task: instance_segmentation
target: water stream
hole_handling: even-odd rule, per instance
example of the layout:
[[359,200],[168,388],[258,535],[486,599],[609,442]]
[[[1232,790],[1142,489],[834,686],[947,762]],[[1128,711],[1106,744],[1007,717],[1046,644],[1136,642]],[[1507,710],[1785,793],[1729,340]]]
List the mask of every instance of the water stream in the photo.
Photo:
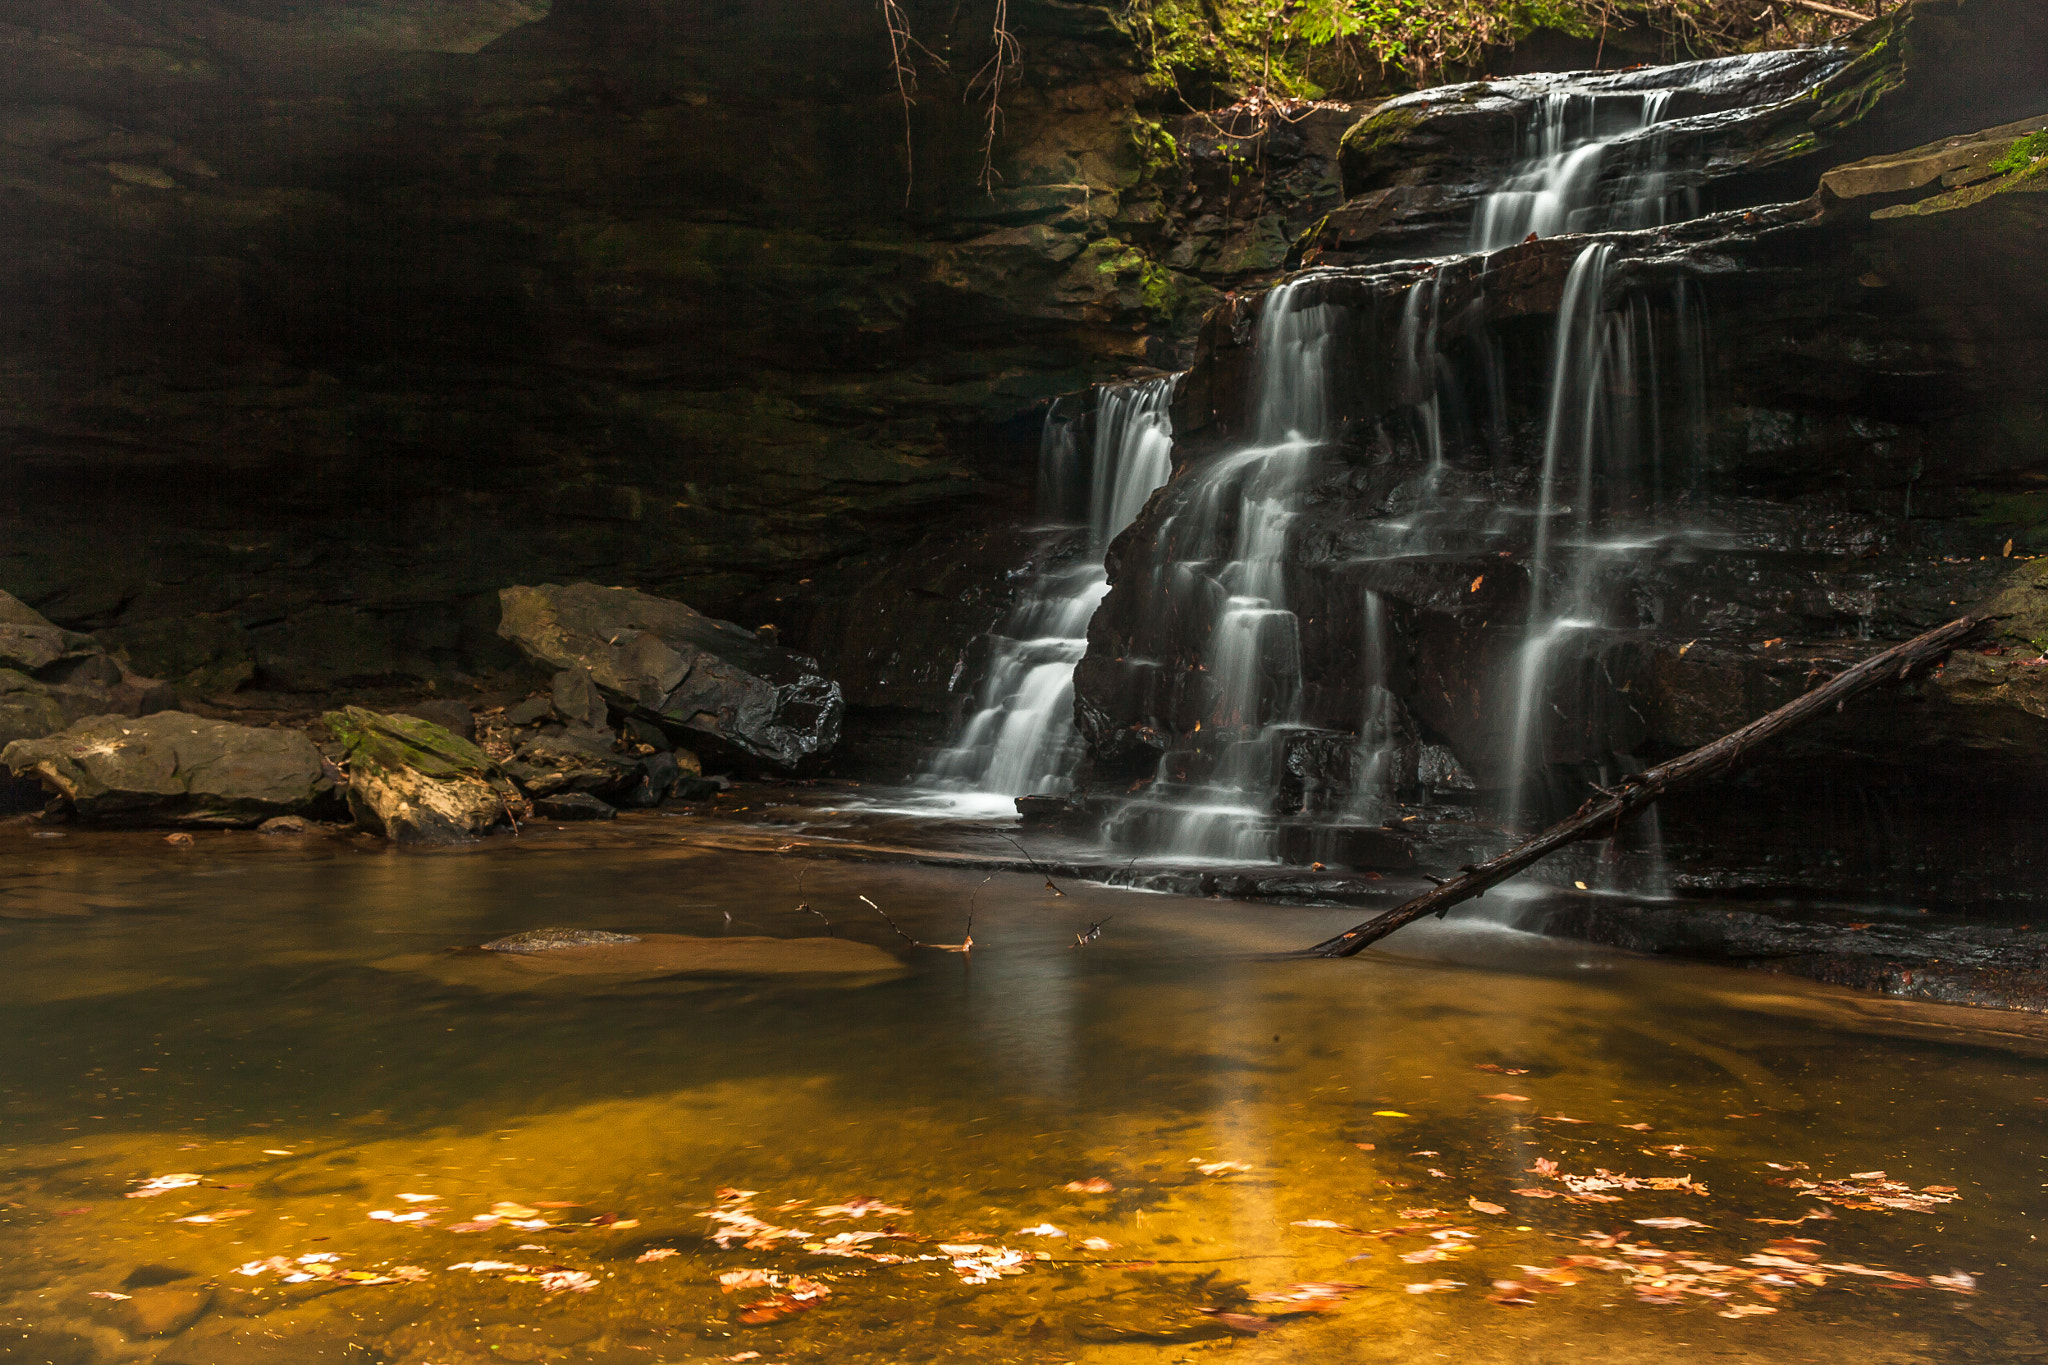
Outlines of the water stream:
[[1134,383],[1105,385],[1097,391],[1089,456],[1084,460],[1076,444],[1075,421],[1054,408],[1048,415],[1041,448],[1041,491],[1049,519],[1057,522],[1079,509],[1086,517],[1078,546],[1071,531],[1057,532],[1040,553],[1043,564],[1005,620],[990,634],[990,656],[970,716],[952,744],[933,757],[920,784],[934,791],[995,798],[999,810],[1014,796],[1068,791],[1081,753],[1073,715],[1073,672],[1085,652],[1087,625],[1108,587],[1102,558],[1110,541],[1136,518],[1147,497],[1169,476],[1172,437],[1169,409],[1177,378],[1169,376]]

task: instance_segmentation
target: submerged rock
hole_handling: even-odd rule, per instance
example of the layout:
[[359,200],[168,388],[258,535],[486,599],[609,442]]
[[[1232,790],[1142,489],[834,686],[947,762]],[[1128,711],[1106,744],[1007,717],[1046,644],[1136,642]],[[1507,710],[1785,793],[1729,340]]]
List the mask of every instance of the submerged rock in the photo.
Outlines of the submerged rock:
[[[651,989],[675,990],[695,978],[781,978],[808,988],[866,986],[898,976],[906,969],[898,958],[880,947],[848,939],[824,937],[781,939],[758,936],[705,937],[651,932],[632,942],[567,943],[539,951],[473,950],[402,955],[373,964],[383,969],[416,973],[465,989],[508,991],[614,991],[643,982]],[[591,931],[543,930],[539,934],[574,933]]]
[[[690,730],[786,768],[831,749],[838,739],[844,709],[838,684],[822,676],[815,660],[770,646],[739,626],[703,615],[685,604],[627,589],[587,584],[508,587],[499,594],[504,615],[498,632],[533,658],[561,670],[581,670],[611,707],[671,729]],[[574,701],[574,687],[557,682],[557,705]]]
[[322,718],[328,729],[343,745],[350,780],[347,795],[350,810],[361,827],[400,842],[443,843],[476,837],[507,818],[510,787],[484,752],[440,726],[412,716],[381,714],[353,706]]
[[505,936],[480,946],[487,951],[513,953],[539,953],[574,947],[639,943],[640,937],[597,930],[566,928],[543,928]]
[[54,736],[8,744],[0,760],[18,776],[35,776],[87,820],[148,824],[252,826],[279,815],[304,813],[333,788],[318,751],[303,733],[290,730],[258,729],[166,710],[146,717],[100,716],[79,723]]

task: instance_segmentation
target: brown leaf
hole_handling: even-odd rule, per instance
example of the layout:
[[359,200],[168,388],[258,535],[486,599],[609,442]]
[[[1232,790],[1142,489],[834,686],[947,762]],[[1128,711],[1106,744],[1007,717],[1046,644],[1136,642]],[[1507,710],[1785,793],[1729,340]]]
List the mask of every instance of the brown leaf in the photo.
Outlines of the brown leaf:
[[1112,1183],[1102,1177],[1091,1177],[1086,1179],[1068,1182],[1063,1188],[1069,1192],[1097,1194],[1111,1192],[1116,1188]]
[[1243,1335],[1256,1335],[1285,1325],[1282,1320],[1252,1315],[1234,1313],[1216,1309],[1199,1310],[1230,1330]]
[[1483,1099],[1505,1102],[1518,1103],[1529,1102],[1529,1097],[1504,1092],[1479,1096]]
[[1468,1206],[1474,1210],[1485,1214],[1494,1215],[1504,1214],[1506,1210],[1503,1206],[1479,1200],[1475,1197],[1469,1197]]

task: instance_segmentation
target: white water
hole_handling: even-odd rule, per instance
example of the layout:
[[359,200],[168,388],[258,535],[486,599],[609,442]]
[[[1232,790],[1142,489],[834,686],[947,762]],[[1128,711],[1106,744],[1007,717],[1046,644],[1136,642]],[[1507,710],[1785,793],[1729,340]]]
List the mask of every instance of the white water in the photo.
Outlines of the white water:
[[[918,785],[943,791],[999,798],[1069,791],[1081,750],[1073,716],[1073,673],[1085,651],[1087,626],[1108,587],[1102,558],[1109,541],[1131,523],[1151,493],[1169,476],[1172,440],[1168,410],[1176,380],[1171,377],[1100,389],[1087,483],[1087,541],[1081,555],[1039,574],[992,637],[989,663],[973,711],[951,746],[935,755]],[[1048,416],[1041,452],[1042,485],[1055,500],[1075,479],[1079,462],[1071,425],[1055,412]]]
[[1616,200],[1603,204],[1599,191],[1602,169],[1611,149],[1664,119],[1673,92],[1667,89],[1615,94],[1566,87],[1545,93],[1535,106],[1523,162],[1500,188],[1485,198],[1475,221],[1472,248],[1478,251],[1497,250],[1520,242],[1531,234],[1545,238],[1568,232],[1657,225],[1663,221],[1666,195],[1665,146],[1659,138],[1635,147],[1636,162]]
[[1317,450],[1327,435],[1330,419],[1329,385],[1339,309],[1311,302],[1311,289],[1295,281],[1273,289],[1263,304],[1254,341],[1252,422],[1247,445],[1214,457],[1190,474],[1180,509],[1163,524],[1155,544],[1154,581],[1210,601],[1212,621],[1191,747],[1164,754],[1152,789],[1120,810],[1105,830],[1111,840],[1180,858],[1271,859],[1276,829],[1271,806],[1287,733],[1298,726],[1301,676],[1300,623],[1287,605],[1285,577],[1291,530]]

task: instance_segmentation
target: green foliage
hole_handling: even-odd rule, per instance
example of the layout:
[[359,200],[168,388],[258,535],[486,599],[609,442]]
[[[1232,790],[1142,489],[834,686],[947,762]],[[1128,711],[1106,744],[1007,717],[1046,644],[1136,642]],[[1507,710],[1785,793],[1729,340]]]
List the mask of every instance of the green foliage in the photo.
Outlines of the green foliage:
[[1990,168],[1997,174],[2016,174],[2030,170],[2041,157],[2048,157],[2048,128],[2019,139],[2010,147],[2005,155]]
[[1152,84],[1178,90],[1186,77],[1274,97],[1320,97],[1334,87],[1379,88],[1390,79],[1417,85],[1443,79],[1542,28],[1592,40],[1621,28],[1655,36],[1673,57],[1830,37],[1848,21],[1827,20],[1808,11],[1759,10],[1752,0],[1128,0],[1123,20],[1147,50]]

